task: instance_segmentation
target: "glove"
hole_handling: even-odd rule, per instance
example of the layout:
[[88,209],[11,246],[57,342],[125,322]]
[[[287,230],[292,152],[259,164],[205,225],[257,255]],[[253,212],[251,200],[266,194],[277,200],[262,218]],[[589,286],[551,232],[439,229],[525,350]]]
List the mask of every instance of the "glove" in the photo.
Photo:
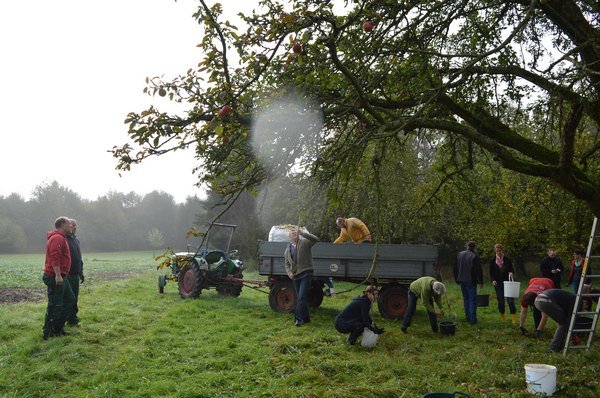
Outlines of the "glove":
[[84,283],[85,278],[83,273],[79,274],[80,283]]
[[537,338],[539,338],[541,336],[542,332],[543,331],[537,330],[534,332],[534,336],[532,337]]
[[524,336],[528,334],[528,332],[524,327],[520,326],[519,329],[521,335]]
[[368,326],[368,330],[369,328],[374,333],[379,335],[384,333],[384,328],[380,328],[375,325],[370,325],[372,326]]

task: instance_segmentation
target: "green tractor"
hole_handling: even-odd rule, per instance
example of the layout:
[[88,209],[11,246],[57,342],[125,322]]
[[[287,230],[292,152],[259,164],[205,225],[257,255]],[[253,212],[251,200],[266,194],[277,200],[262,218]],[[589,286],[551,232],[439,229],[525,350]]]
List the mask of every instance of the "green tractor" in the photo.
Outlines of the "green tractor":
[[[244,266],[242,261],[236,258],[238,250],[229,250],[236,225],[214,223],[206,234],[201,246],[192,251],[193,247],[188,246],[187,251],[175,253],[171,250],[162,256],[163,260],[156,268],[160,269],[169,267],[172,273],[159,275],[158,280],[158,287],[159,293],[164,293],[164,288],[168,280],[177,281],[180,296],[185,299],[198,297],[203,289],[215,288],[220,294],[236,297],[240,295],[244,281],[242,273]],[[216,237],[218,241],[223,241],[228,231],[229,233],[225,250],[211,248],[211,234]]]

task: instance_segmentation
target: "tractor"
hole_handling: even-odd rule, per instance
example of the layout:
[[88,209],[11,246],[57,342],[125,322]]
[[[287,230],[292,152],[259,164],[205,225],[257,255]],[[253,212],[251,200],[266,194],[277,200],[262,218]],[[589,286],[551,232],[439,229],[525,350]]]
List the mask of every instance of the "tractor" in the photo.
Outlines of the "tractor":
[[[240,295],[244,281],[242,273],[244,266],[242,261],[236,258],[238,250],[229,250],[236,225],[214,223],[209,229],[199,247],[193,252],[194,247],[188,245],[187,251],[176,253],[170,250],[162,256],[163,260],[156,268],[160,269],[166,267],[170,268],[171,273],[159,275],[158,280],[158,287],[159,293],[164,293],[164,288],[168,280],[177,281],[180,296],[185,299],[198,297],[203,289],[215,288],[219,294],[236,297]],[[225,250],[211,248],[211,237],[217,237],[217,241],[227,237],[227,232],[229,232]]]

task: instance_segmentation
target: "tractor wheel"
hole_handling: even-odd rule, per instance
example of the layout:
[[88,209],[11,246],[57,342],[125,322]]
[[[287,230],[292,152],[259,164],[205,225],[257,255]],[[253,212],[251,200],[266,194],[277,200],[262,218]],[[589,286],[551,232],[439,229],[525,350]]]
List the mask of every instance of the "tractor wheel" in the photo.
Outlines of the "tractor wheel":
[[[229,282],[225,282],[216,287],[217,292],[223,295],[227,296],[238,297],[241,293],[243,285],[241,284],[237,284]],[[243,274],[240,273],[232,275],[236,278],[243,279]]]
[[185,299],[190,298],[195,298],[199,296],[205,280],[205,272],[201,270],[196,262],[193,262],[184,266],[179,273],[178,281],[179,287],[179,293],[181,297]]
[[384,287],[379,295],[378,304],[379,311],[383,317],[394,319],[402,319],[406,311],[408,303],[408,292],[407,288],[403,286],[394,285],[392,286]]
[[269,301],[270,306],[275,312],[286,313],[292,312],[295,308],[297,297],[291,281],[279,280],[270,288]]
[[321,304],[323,300],[324,297],[323,288],[322,284],[313,283],[311,286],[309,293],[308,302],[310,308],[318,308]]

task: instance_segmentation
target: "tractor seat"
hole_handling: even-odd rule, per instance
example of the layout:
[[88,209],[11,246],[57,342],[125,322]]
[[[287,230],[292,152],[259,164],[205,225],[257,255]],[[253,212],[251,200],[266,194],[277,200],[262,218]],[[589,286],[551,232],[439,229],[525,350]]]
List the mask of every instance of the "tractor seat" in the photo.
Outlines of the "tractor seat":
[[209,251],[204,257],[205,261],[209,264],[213,264],[222,262],[227,260],[227,256],[226,253],[220,250],[212,250],[214,251]]

